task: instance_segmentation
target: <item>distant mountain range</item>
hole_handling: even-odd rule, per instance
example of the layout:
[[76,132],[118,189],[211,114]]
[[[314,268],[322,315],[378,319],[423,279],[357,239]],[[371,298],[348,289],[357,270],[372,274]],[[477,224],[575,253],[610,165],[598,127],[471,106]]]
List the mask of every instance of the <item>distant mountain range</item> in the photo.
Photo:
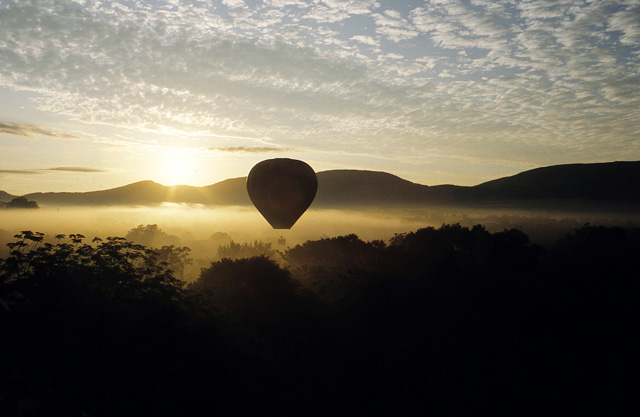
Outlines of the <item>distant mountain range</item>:
[[[318,173],[318,192],[312,207],[323,207],[374,206],[455,204],[474,205],[543,205],[550,202],[578,205],[585,204],[620,204],[634,206],[640,205],[640,161],[590,164],[578,164],[562,165],[539,168],[469,187],[450,185],[429,186],[413,183],[388,173],[356,170],[333,170]],[[155,205],[165,202],[187,203],[211,205],[247,205],[251,204],[245,188],[246,177],[229,179],[209,186],[198,187],[182,185],[176,186],[166,186],[150,181],[143,181],[108,190],[77,193],[64,192],[32,193],[23,196],[46,206],[93,205]],[[0,201],[10,201],[14,196],[0,190]]]

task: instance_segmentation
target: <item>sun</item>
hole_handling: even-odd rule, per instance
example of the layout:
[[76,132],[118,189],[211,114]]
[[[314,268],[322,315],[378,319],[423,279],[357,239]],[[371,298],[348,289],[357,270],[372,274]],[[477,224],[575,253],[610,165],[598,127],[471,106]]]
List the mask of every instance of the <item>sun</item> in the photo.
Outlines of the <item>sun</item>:
[[159,182],[165,185],[180,185],[193,183],[197,176],[197,164],[195,159],[187,155],[176,152],[164,156],[158,168],[158,174]]

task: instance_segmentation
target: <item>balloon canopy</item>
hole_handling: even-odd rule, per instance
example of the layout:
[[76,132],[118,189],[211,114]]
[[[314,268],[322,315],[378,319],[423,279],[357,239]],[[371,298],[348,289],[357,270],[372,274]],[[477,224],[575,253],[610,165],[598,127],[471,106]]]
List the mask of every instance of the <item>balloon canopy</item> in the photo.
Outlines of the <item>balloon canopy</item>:
[[316,175],[312,168],[303,161],[284,158],[277,158],[260,162],[251,169],[247,179],[247,190],[250,198],[256,208],[274,229],[290,229],[311,204],[316,194],[318,185]]

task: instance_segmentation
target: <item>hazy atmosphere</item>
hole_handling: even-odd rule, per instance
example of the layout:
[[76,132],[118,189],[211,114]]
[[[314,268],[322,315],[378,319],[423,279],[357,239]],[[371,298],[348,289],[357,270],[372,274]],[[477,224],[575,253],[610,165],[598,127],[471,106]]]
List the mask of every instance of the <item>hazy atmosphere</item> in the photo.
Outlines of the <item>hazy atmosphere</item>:
[[640,235],[640,3],[636,0],[614,1],[463,0],[0,0],[0,417],[389,416],[559,415],[620,416],[637,407],[637,343]]
[[[612,213],[499,209],[473,209],[444,206],[424,209],[400,207],[395,208],[346,210],[311,209],[304,214],[291,230],[274,230],[253,207],[244,206],[226,207],[198,207],[182,204],[166,204],[161,207],[61,207],[41,208],[37,210],[5,210],[0,218],[0,253],[9,252],[4,245],[13,239],[13,235],[23,230],[32,230],[46,233],[51,238],[57,234],[80,233],[91,239],[95,237],[124,236],[132,229],[140,225],[155,224],[165,233],[176,238],[171,241],[153,242],[152,246],[158,247],[164,244],[171,244],[190,247],[205,259],[215,258],[217,246],[226,243],[225,239],[218,241],[211,236],[223,234],[237,242],[251,242],[257,239],[272,244],[274,248],[282,250],[310,239],[318,239],[354,233],[365,240],[381,239],[387,241],[398,233],[410,232],[422,227],[456,223],[470,227],[476,224],[483,224],[492,232],[515,228],[526,231],[536,243],[552,243],[563,234],[586,223],[591,223],[612,226],[640,226],[640,218],[635,212]],[[286,237],[286,246],[277,246],[279,237]]]
[[163,184],[209,185],[227,178],[242,177],[260,159],[285,156],[307,161],[316,171],[341,168],[387,171],[417,183],[471,185],[536,167],[563,163],[637,160],[640,156],[640,7],[637,1],[487,1],[265,0],[182,1],[0,0],[0,189],[18,195],[36,191],[83,191],[110,188],[149,178]]

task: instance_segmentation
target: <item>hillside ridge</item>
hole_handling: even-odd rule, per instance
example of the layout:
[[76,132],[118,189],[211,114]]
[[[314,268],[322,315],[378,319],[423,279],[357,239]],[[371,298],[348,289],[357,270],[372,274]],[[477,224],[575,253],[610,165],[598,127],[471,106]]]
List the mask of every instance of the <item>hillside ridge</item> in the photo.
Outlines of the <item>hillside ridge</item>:
[[[606,163],[557,165],[537,168],[472,186],[440,185],[425,185],[412,182],[387,172],[362,170],[341,169],[318,172],[318,191],[313,207],[371,206],[445,204],[501,204],[513,202],[560,201],[623,202],[637,204],[640,200],[640,161],[618,161]],[[63,192],[29,193],[24,197],[45,205],[156,205],[166,202],[212,205],[251,205],[246,189],[246,177],[237,177],[200,187],[185,185],[165,186],[151,180],[145,180],[110,189],[85,192]],[[16,196],[0,191],[0,201],[8,201]]]

